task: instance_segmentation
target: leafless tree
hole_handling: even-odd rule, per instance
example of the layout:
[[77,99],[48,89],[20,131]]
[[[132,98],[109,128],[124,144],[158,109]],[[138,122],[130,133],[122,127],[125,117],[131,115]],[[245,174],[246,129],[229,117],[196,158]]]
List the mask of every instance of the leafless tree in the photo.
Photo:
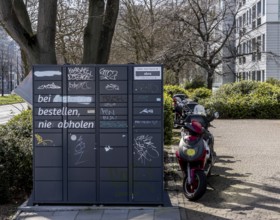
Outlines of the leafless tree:
[[223,1],[224,5],[218,5],[219,1],[213,0],[207,0],[203,1],[199,0],[194,0],[190,1],[182,1],[172,10],[172,17],[169,16],[172,22],[179,26],[177,37],[165,47],[158,59],[164,61],[171,61],[175,63],[180,67],[180,64],[189,61],[201,67],[205,72],[207,80],[207,87],[211,89],[212,87],[213,79],[215,71],[222,62],[222,53],[230,38],[233,34],[235,29],[235,19],[237,12],[234,4]]
[[[56,39],[58,40],[57,45],[62,44],[61,36],[57,36],[57,28],[58,0],[38,0],[38,13],[32,12],[32,17],[28,12],[27,7],[23,0],[9,1],[11,0],[0,0],[0,21],[2,25],[8,33],[18,44],[26,56],[29,64],[57,64]],[[119,8],[119,0],[88,0],[88,10],[85,28],[83,34],[83,54],[82,63],[107,63],[109,58],[111,41],[113,36]],[[68,34],[75,34],[74,28],[80,29],[80,26],[77,26],[72,29],[68,28]],[[65,36],[63,44],[67,45],[69,37]],[[66,57],[62,49],[60,52],[68,61],[71,58]],[[68,21],[68,25],[76,24],[72,16],[72,23]],[[68,0],[69,4],[74,2]],[[36,14],[38,15],[37,20],[35,19]],[[63,25],[59,27],[62,29]]]

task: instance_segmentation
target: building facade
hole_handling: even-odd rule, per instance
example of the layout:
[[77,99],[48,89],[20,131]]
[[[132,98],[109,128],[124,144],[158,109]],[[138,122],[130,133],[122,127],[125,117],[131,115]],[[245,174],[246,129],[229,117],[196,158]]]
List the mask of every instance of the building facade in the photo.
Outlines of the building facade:
[[265,81],[270,78],[274,78],[280,80],[280,0],[239,0],[237,3],[239,8],[239,12],[236,21],[236,48],[238,48],[238,56],[236,59],[236,64],[237,80],[250,80]]
[[[280,0],[231,0],[235,2],[238,12],[236,16],[236,30],[234,34],[235,42],[235,53],[232,53],[235,58],[231,60],[231,66],[232,74],[224,74],[223,76],[217,77],[216,82],[217,87],[222,84],[232,81],[248,80],[265,81],[271,78],[280,80]],[[225,61],[220,70],[225,73]]]

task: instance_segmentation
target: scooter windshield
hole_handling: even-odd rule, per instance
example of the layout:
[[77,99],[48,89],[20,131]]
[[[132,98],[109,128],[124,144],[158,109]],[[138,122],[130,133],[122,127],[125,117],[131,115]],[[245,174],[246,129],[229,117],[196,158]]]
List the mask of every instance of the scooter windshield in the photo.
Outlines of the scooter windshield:
[[205,115],[206,115],[206,113],[205,108],[201,105],[196,105],[194,108],[194,114]]

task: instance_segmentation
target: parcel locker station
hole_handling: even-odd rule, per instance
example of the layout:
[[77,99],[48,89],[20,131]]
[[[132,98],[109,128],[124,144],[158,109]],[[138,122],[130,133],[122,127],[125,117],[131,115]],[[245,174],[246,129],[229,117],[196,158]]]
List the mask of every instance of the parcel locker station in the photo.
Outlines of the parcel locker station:
[[160,205],[164,203],[163,174],[163,70],[162,65],[130,65],[33,65],[33,192],[30,200],[32,204],[143,204]]

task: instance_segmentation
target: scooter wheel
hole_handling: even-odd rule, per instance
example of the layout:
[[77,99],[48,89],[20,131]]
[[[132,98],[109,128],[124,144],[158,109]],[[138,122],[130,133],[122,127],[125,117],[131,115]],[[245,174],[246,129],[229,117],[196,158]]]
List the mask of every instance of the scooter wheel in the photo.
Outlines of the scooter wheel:
[[183,187],[184,193],[186,198],[191,201],[195,201],[199,199],[203,196],[206,191],[207,185],[207,180],[204,171],[200,170],[196,171],[195,172],[195,176],[193,181],[190,185],[187,180],[187,174],[186,177],[184,179],[183,183]]

